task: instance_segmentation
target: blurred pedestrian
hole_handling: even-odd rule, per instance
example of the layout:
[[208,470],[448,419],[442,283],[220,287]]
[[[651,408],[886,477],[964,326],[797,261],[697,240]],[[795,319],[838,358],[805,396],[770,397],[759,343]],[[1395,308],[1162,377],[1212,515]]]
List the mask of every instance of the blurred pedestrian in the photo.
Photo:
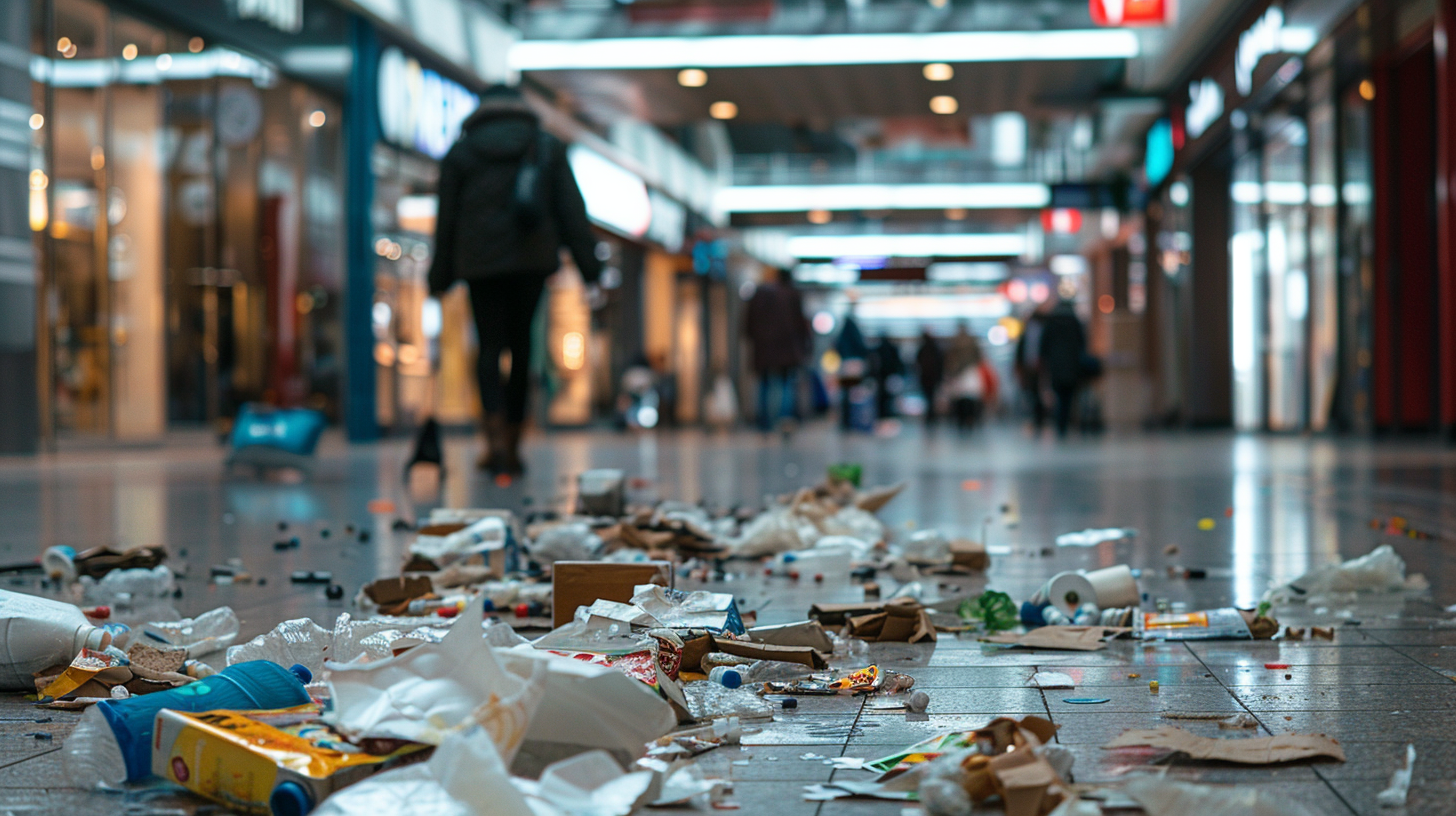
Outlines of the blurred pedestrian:
[[897,413],[895,405],[896,399],[903,389],[905,366],[898,347],[894,340],[887,335],[881,335],[872,351],[872,365],[876,383],[876,414],[879,419],[893,418]]
[[[807,357],[812,339],[809,323],[804,314],[802,299],[788,274],[773,269],[757,287],[747,305],[744,321],[744,332],[751,345],[753,368],[759,380],[756,421],[760,430],[768,434],[776,426],[787,435],[796,427],[800,415],[798,403],[799,375]],[[777,392],[777,408],[772,407]]]
[[833,348],[840,359],[837,375],[837,382],[840,393],[840,426],[842,430],[850,430],[854,427],[853,410],[856,390],[862,386],[869,373],[870,349],[854,315],[854,305],[852,301]]
[[1044,387],[1040,363],[1040,347],[1042,332],[1049,307],[1044,305],[1037,308],[1025,321],[1015,352],[1014,368],[1020,390],[1030,404],[1034,429],[1039,433],[1044,426],[1047,418],[1046,403],[1042,392]]
[[968,323],[962,322],[948,342],[945,355],[946,386],[950,404],[957,426],[963,430],[972,427],[979,422],[984,403],[985,385],[982,369],[984,358],[978,338],[971,334]]
[[1061,300],[1046,317],[1039,341],[1040,368],[1055,396],[1055,425],[1058,437],[1065,437],[1069,427],[1074,403],[1084,379],[1087,353],[1085,331],[1071,300]]
[[926,404],[925,413],[925,423],[930,426],[935,423],[938,411],[938,402],[942,384],[945,378],[945,355],[936,339],[928,329],[923,329],[915,358],[918,378]]
[[[457,281],[467,282],[479,343],[477,375],[486,448],[476,465],[495,474],[516,475],[524,471],[519,448],[527,409],[532,323],[547,278],[560,268],[559,248],[567,247],[585,283],[594,284],[602,269],[584,202],[568,162],[564,144],[547,133],[519,91],[499,84],[484,91],[478,109],[463,122],[461,135],[441,163],[434,257],[428,278],[432,293],[442,293]],[[510,350],[509,378],[502,382],[501,350]]]

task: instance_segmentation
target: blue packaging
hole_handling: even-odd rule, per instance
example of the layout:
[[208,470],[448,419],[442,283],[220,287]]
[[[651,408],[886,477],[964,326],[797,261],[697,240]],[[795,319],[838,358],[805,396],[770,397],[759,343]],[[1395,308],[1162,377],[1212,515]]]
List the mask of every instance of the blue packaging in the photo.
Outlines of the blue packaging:
[[231,441],[234,452],[253,446],[263,446],[303,456],[312,456],[326,424],[325,416],[317,411],[306,409],[276,409],[256,403],[247,403],[242,406],[235,421]]
[[127,781],[141,780],[151,775],[152,740],[157,712],[163,709],[192,713],[220,710],[268,710],[303,705],[312,701],[303,685],[312,679],[311,672],[299,664],[287,670],[272,661],[259,660],[236,664],[214,675],[190,684],[162,692],[99,702],[97,706],[116,740],[126,765]]

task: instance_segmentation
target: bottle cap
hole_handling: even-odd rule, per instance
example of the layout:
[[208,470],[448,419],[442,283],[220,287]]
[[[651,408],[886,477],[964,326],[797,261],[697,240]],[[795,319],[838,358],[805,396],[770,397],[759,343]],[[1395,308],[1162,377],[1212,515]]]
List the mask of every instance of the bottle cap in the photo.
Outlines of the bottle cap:
[[306,667],[300,664],[295,664],[289,667],[289,671],[297,677],[301,683],[306,685],[312,681],[313,677],[312,672]]
[[273,789],[269,799],[269,805],[273,816],[306,816],[313,808],[314,804],[307,790],[297,783],[290,781],[285,781]]

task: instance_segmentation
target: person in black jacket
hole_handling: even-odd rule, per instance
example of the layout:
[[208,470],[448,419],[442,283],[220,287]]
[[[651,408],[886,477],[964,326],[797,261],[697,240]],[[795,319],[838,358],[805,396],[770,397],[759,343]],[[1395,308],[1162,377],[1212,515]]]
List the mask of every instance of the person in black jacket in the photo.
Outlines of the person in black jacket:
[[1055,396],[1055,421],[1058,437],[1065,437],[1070,423],[1073,403],[1084,380],[1084,359],[1087,350],[1085,330],[1071,300],[1062,300],[1046,317],[1042,327],[1039,345],[1039,358],[1042,375],[1046,377]]
[[[477,373],[487,448],[477,465],[494,473],[514,475],[524,471],[519,449],[528,396],[532,322],[547,278],[560,267],[559,248],[566,246],[586,283],[594,284],[602,270],[583,199],[569,165],[564,145],[545,131],[519,91],[502,85],[485,90],[478,109],[463,123],[461,136],[441,162],[434,259],[428,276],[431,293],[442,293],[457,281],[467,282],[479,340]],[[511,351],[509,380],[502,382],[499,362],[502,348]]]

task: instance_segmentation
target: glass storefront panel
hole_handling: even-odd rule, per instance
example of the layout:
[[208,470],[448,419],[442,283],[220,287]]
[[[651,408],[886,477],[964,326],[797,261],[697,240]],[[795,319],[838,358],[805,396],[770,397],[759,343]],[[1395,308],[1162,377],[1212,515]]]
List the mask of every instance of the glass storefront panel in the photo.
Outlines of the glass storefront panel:
[[1343,424],[1352,430],[1367,431],[1373,426],[1370,394],[1372,371],[1371,305],[1373,301],[1373,262],[1374,250],[1372,178],[1370,130],[1370,103],[1362,94],[1362,88],[1368,93],[1374,86],[1366,79],[1342,95],[1339,116],[1340,138],[1340,194],[1341,200],[1339,280],[1340,294],[1340,386],[1338,405],[1343,417]]
[[1309,313],[1308,232],[1306,161],[1308,133],[1304,120],[1281,110],[1264,118],[1264,194],[1266,202],[1267,294],[1267,427],[1272,430],[1302,430],[1305,425],[1307,405],[1307,322]]
[[1257,430],[1264,426],[1265,344],[1265,239],[1260,211],[1263,197],[1259,154],[1242,144],[1248,136],[1241,131],[1236,137],[1236,157],[1233,168],[1231,188],[1233,234],[1230,243],[1230,304],[1234,399],[1234,425],[1241,430]]
[[92,434],[120,439],[158,438],[170,424],[225,423],[247,399],[315,407],[335,415],[342,369],[340,311],[344,263],[342,195],[342,107],[304,84],[281,78],[274,67],[237,51],[132,18],[95,0],[40,0],[35,4],[36,108],[45,119],[37,134],[37,171],[31,185],[46,193],[31,213],[44,277],[42,372],[48,428],[62,435]]
[[1314,74],[1310,81],[1309,129],[1310,215],[1309,241],[1310,297],[1309,322],[1309,429],[1318,431],[1326,429],[1331,421],[1337,383],[1339,354],[1338,216],[1338,172],[1333,68],[1325,68]]

